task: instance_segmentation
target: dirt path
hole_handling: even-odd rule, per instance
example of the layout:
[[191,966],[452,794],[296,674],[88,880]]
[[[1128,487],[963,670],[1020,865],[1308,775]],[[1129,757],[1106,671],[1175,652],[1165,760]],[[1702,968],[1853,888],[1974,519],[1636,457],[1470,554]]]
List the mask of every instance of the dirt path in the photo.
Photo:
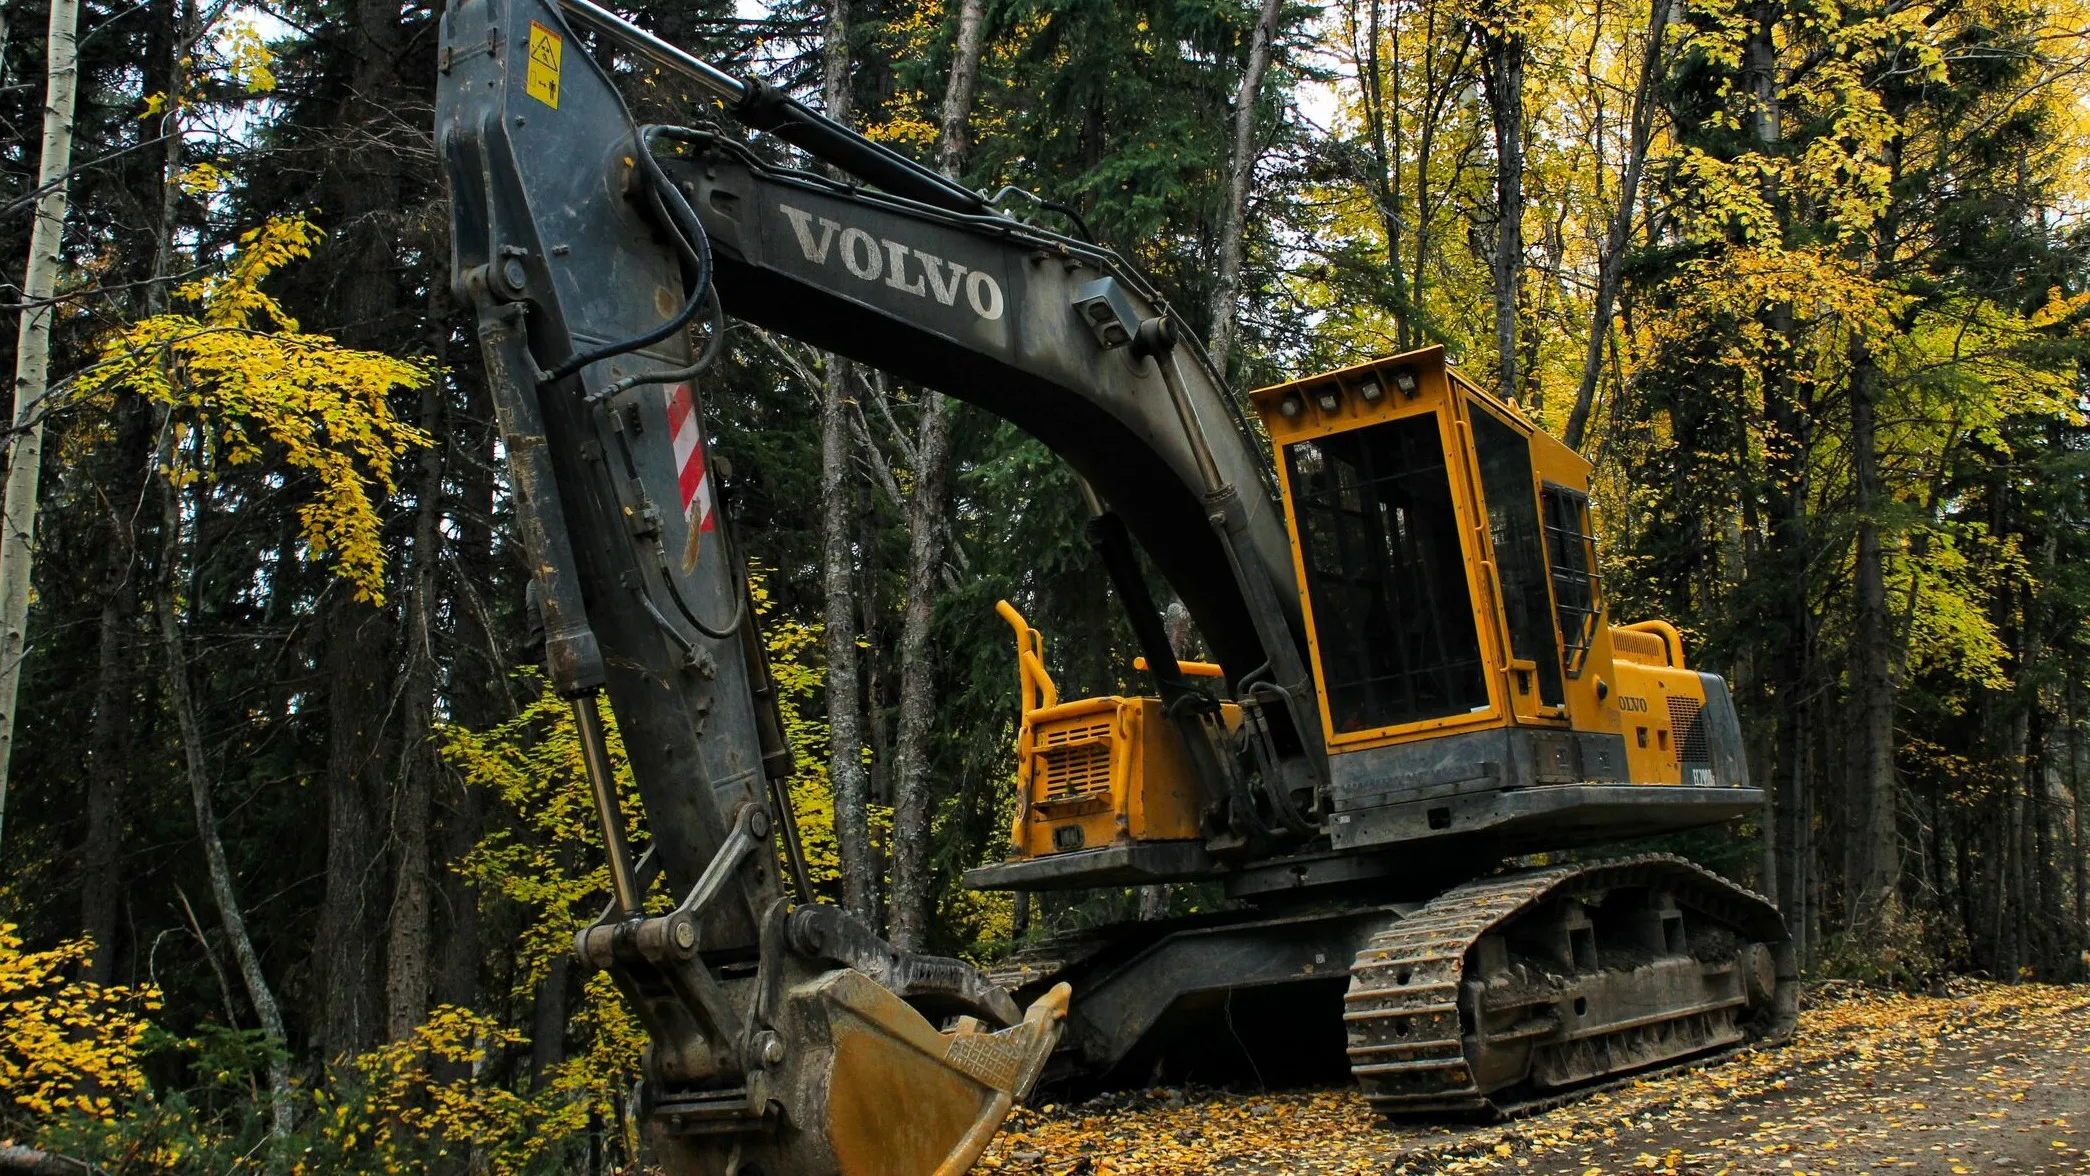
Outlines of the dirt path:
[[1949,998],[1892,997],[1860,992],[1818,994],[1790,1046],[1746,1052],[1711,1068],[1649,1079],[1513,1123],[1486,1127],[1392,1128],[1373,1123],[1363,1102],[1347,1090],[1254,1095],[1156,1090],[1070,1107],[1018,1113],[982,1161],[983,1171],[1010,1176],[1259,1176],[1282,1174],[1597,1176],[1642,1172],[1735,1176],[1852,1176],[1859,1173],[1942,1176],[2090,1176],[2090,987],[1963,985]]

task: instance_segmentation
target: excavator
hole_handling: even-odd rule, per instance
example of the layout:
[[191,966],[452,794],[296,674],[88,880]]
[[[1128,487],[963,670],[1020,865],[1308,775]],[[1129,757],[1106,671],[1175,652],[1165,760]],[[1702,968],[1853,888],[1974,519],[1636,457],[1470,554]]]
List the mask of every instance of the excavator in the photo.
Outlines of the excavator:
[[[673,1176],[959,1176],[1041,1079],[1132,1074],[1199,1010],[1292,1010],[1337,1043],[1370,1105],[1390,1115],[1502,1114],[1618,1077],[1785,1035],[1795,1019],[1795,958],[1775,908],[1679,857],[1576,854],[1632,838],[1720,824],[1757,810],[1732,699],[1720,677],[1690,670],[1675,627],[1611,624],[1597,571],[1588,464],[1427,348],[1235,396],[1153,284],[1107,247],[1037,222],[1051,210],[1014,189],[977,193],[757,82],[732,76],[588,0],[447,0],[440,27],[436,141],[452,197],[452,289],[474,313],[552,686],[572,706],[609,871],[610,901],[573,944],[581,963],[609,975],[649,1037],[633,1105],[653,1161]],[[993,968],[896,949],[866,923],[814,898],[785,785],[793,763],[707,425],[703,387],[730,316],[967,401],[1034,435],[1077,472],[1090,508],[1089,536],[1137,642],[1139,695],[1061,700],[1038,632],[1009,604],[1022,702],[1009,856],[964,876],[971,888],[1028,892],[1185,883],[1226,899],[1204,914],[1041,939]],[[618,89],[652,75],[709,96],[687,125],[636,123]],[[1178,654],[1149,587],[1149,566],[1189,611],[1206,656]],[[621,735],[646,839],[633,853],[603,704]],[[788,143],[824,170],[788,167],[747,132]]]

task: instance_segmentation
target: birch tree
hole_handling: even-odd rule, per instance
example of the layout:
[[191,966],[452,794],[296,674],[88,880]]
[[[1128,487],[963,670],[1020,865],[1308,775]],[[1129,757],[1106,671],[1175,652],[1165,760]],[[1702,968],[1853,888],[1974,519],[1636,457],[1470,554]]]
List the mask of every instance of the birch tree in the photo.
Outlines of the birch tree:
[[1260,150],[1255,134],[1258,99],[1272,53],[1283,0],[1262,0],[1257,22],[1252,31],[1248,56],[1235,99],[1233,138],[1228,171],[1227,203],[1222,217],[1218,278],[1210,311],[1211,330],[1207,349],[1217,372],[1224,378],[1237,329],[1236,319],[1245,251],[1245,225],[1249,194]]
[[1639,198],[1639,189],[1651,141],[1656,103],[1655,88],[1660,81],[1663,64],[1663,45],[1671,8],[1671,0],[1654,0],[1649,22],[1648,38],[1629,116],[1629,141],[1616,202],[1598,260],[1597,282],[1582,372],[1562,438],[1570,448],[1581,449],[1586,436],[1606,346],[1610,339],[1623,259]]
[[39,190],[26,265],[18,336],[13,419],[15,431],[9,440],[4,505],[0,505],[0,823],[4,818],[21,664],[26,652],[26,621],[30,603],[43,431],[41,415],[48,384],[51,330],[57,307],[53,300],[67,212],[66,176],[70,168],[77,81],[78,0],[50,0],[47,43],[47,89],[38,177]]

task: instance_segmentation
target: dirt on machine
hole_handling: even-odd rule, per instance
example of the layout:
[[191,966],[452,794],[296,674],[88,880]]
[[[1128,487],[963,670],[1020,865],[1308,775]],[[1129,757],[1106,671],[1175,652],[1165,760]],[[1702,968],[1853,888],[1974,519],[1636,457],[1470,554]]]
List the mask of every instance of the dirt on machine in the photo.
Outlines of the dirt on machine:
[[[763,85],[730,76],[586,0],[449,0],[442,19],[436,136],[453,195],[453,289],[473,310],[506,453],[549,679],[574,710],[609,863],[611,901],[574,944],[579,960],[610,975],[650,1038],[636,1104],[652,1155],[670,1174],[956,1176],[971,1166],[1012,1106],[1048,1077],[1112,1078],[1164,1063],[1186,1021],[1248,1007],[1283,1010],[1337,1047],[1372,1105],[1394,1115],[1494,1114],[1790,1031],[1794,964],[1781,917],[1766,901],[1676,857],[1579,860],[1597,845],[1722,823],[1759,808],[1726,684],[1688,667],[1680,634],[1664,621],[1614,624],[1597,574],[1588,464],[1427,348],[1235,396],[1150,282],[1112,251],[911,162]],[[994,969],[898,950],[863,923],[812,898],[785,785],[793,767],[705,417],[704,388],[728,319],[747,321],[972,403],[1035,435],[1078,473],[1092,511],[1088,534],[1137,639],[1136,694],[1061,699],[1044,637],[1007,601],[1022,702],[1009,856],[966,874],[973,888],[1035,892],[1194,882],[1226,896],[1215,913],[1044,939]],[[615,83],[639,70],[663,72],[713,99],[681,126],[636,124]],[[643,809],[644,845],[628,845],[600,706],[613,710]],[[1148,573],[1166,582],[1195,622],[1199,657],[1171,645]],[[854,177],[799,169],[751,129]]]

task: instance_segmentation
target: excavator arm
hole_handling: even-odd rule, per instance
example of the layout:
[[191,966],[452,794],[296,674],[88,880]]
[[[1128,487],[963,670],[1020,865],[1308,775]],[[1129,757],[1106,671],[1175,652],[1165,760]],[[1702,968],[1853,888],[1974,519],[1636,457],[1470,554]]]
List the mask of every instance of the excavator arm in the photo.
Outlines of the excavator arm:
[[[1263,460],[1225,387],[1149,285],[1107,250],[996,214],[983,199],[763,87],[726,76],[582,0],[451,0],[442,19],[436,137],[452,193],[453,289],[472,308],[499,421],[552,686],[573,705],[609,862],[613,897],[599,920],[576,936],[576,954],[611,975],[650,1035],[639,1105],[656,1152],[674,1172],[953,1173],[966,1169],[1051,1052],[1068,999],[1064,985],[1022,1011],[969,964],[897,951],[845,912],[812,902],[783,784],[791,770],[741,558],[719,503],[688,324],[706,311],[733,315],[985,406],[1062,453],[1091,488],[1096,540],[1128,606],[1171,718],[1188,739],[1216,835],[1248,839],[1256,800],[1219,708],[1175,663],[1131,549],[1135,537],[1199,620],[1240,699],[1271,701],[1259,731],[1269,778],[1312,795],[1322,763],[1286,533]],[[735,115],[877,185],[875,189],[775,166],[715,129],[637,126],[611,82],[618,60],[665,67],[719,94]],[[613,710],[643,809],[644,855],[627,846],[599,701]],[[799,905],[784,898],[776,841],[781,840]]]
[[[1276,467],[1220,378],[1150,284],[1109,250],[996,211],[992,202],[761,85],[731,77],[585,0],[446,0],[437,142],[452,188],[454,289],[475,311],[553,684],[574,706],[609,861],[613,900],[575,942],[581,960],[610,974],[650,1036],[638,1103],[657,1157],[671,1173],[954,1176],[970,1165],[1062,1036],[1071,978],[1084,989],[1063,1057],[1099,1070],[1119,1063],[1173,1007],[1243,990],[1330,982],[1350,959],[1344,1026],[1353,1070],[1371,1101],[1391,1113],[1479,1110],[1789,1029],[1792,954],[1775,910],[1741,889],[1673,859],[1645,857],[1474,877],[1505,856],[1708,825],[1755,809],[1732,700],[1719,677],[1686,670],[1673,627],[1607,625],[1595,574],[1587,463],[1452,370],[1437,347],[1303,378],[1252,394]],[[1038,437],[1078,473],[1090,500],[1092,538],[1138,639],[1153,696],[1058,700],[1042,663],[1042,638],[1009,607],[1025,684],[1011,860],[967,873],[968,885],[1027,889],[1199,878],[1267,911],[1053,947],[1006,975],[1036,999],[1026,1011],[969,964],[897,951],[855,918],[812,900],[783,785],[791,766],[730,520],[718,505],[690,323],[708,313],[714,350],[728,314],[979,405]],[[793,144],[848,178],[782,167],[717,126],[639,126],[623,105],[612,73],[650,68],[695,84],[741,124]],[[1190,610],[1217,664],[1180,663],[1164,632],[1134,543]],[[645,854],[626,847],[599,699],[613,709],[644,810]],[[784,898],[777,841],[799,903]]]

